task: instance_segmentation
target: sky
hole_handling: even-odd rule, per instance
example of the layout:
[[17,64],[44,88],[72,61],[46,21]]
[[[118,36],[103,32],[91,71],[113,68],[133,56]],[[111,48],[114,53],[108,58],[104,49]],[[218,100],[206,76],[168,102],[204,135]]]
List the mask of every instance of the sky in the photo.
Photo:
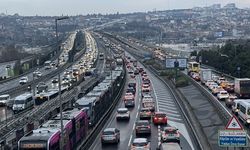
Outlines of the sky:
[[97,13],[107,14],[120,12],[118,13],[139,12],[145,12],[155,10],[182,9],[185,8],[192,8],[198,6],[202,7],[205,6],[209,6],[213,4],[219,3],[223,6],[228,3],[236,3],[236,6],[240,8],[246,8],[246,7],[250,8],[250,0],[0,0],[0,13],[6,13],[11,15],[17,13],[24,16],[32,16],[36,15],[45,16],[71,15],[77,15],[81,14],[83,15]]

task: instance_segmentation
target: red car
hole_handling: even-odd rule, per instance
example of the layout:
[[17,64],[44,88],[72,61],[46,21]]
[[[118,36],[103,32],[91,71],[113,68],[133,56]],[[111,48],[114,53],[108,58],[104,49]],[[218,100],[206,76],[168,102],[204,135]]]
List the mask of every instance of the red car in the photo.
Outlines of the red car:
[[167,124],[167,117],[165,113],[161,112],[155,112],[153,119],[153,122],[156,126],[156,124]]

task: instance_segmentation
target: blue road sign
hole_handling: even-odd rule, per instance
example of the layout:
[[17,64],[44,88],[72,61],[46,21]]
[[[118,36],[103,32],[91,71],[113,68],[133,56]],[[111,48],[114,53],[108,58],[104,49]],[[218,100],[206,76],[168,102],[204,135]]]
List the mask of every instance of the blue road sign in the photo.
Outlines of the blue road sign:
[[219,146],[226,147],[246,147],[247,145],[247,141],[246,132],[243,130],[220,130],[219,133],[218,142]]

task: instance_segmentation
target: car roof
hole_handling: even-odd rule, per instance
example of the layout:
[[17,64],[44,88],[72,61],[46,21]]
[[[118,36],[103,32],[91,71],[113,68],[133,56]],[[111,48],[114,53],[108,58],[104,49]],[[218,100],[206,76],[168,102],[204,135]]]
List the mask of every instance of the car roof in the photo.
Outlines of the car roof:
[[139,120],[135,122],[139,123],[149,123],[149,121],[147,120]]
[[115,128],[105,128],[103,131],[103,132],[114,131],[117,129]]
[[133,141],[133,143],[143,143],[148,142],[146,138],[135,138]]
[[118,111],[128,111],[128,109],[126,108],[118,108]]
[[167,126],[169,127],[164,127],[163,130],[177,130],[177,128],[173,126]]

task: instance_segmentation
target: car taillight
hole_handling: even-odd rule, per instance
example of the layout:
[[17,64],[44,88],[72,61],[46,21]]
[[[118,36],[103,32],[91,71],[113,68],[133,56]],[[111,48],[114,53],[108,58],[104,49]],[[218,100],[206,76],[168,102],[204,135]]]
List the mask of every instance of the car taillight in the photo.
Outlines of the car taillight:
[[159,118],[155,117],[153,118],[156,120]]
[[148,148],[149,146],[150,145],[145,145],[144,148]]
[[148,128],[151,128],[149,125]]

